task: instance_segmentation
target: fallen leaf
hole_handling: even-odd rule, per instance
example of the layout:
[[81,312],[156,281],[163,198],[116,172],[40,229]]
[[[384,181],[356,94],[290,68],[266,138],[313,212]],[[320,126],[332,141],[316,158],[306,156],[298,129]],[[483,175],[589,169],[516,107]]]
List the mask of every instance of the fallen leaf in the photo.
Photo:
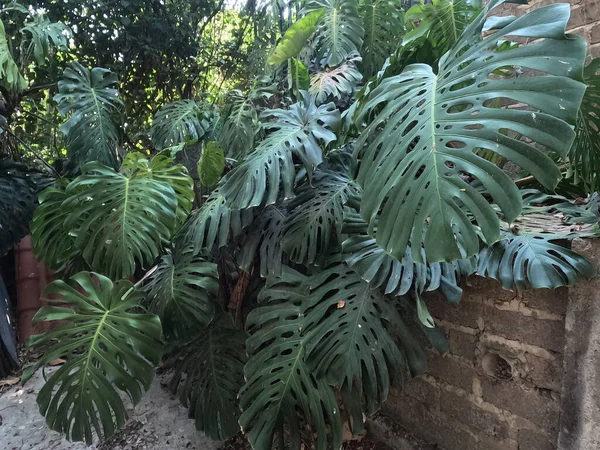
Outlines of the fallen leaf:
[[53,360],[48,363],[49,366],[57,366],[61,365],[65,363],[65,360],[60,358],[58,358]]
[[20,382],[20,377],[12,377],[8,378],[0,380],[0,386],[11,386],[15,385]]

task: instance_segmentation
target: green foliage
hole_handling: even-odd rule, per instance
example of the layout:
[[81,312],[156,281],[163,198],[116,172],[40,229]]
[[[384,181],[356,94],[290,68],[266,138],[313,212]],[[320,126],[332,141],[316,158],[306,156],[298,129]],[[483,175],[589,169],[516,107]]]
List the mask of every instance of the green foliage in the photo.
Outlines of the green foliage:
[[271,54],[268,59],[268,64],[278,66],[289,59],[297,57],[305,45],[307,41],[314,33],[319,22],[325,13],[325,9],[319,8],[305,15],[290,27],[286,31],[283,37]]
[[206,187],[213,187],[220,179],[225,167],[225,157],[224,152],[217,142],[212,141],[204,144],[203,147],[201,157],[198,163],[198,175],[201,184]]
[[124,424],[127,416],[125,407],[117,389],[125,393],[136,404],[150,385],[154,377],[153,367],[159,363],[162,353],[161,328],[158,316],[136,312],[141,294],[134,290],[131,283],[123,280],[116,283],[99,274],[82,271],[66,282],[61,280],[55,281],[48,285],[44,291],[44,299],[49,305],[41,308],[34,318],[34,323],[61,321],[59,325],[44,334],[32,336],[28,342],[30,348],[50,345],[43,357],[23,374],[24,382],[37,370],[57,358],[63,358],[66,362],[57,371],[53,373],[39,393],[37,401],[49,427],[66,435],[70,440],[91,443],[93,430],[101,439],[110,437]]
[[11,92],[16,93],[23,90],[27,87],[27,83],[19,71],[19,69],[12,56],[7,39],[5,28],[3,23],[0,19],[0,84]]
[[345,62],[338,67],[314,74],[311,78],[310,83],[309,93],[316,97],[317,103],[321,103],[330,97],[338,100],[345,96],[351,96],[358,83],[362,80],[362,74],[356,69],[354,63],[358,61],[356,57]]
[[[466,211],[472,215],[486,242],[491,244],[500,238],[499,222],[491,206],[462,176],[469,175],[478,178],[510,223],[519,213],[521,200],[518,189],[510,178],[497,167],[473,153],[474,149],[486,149],[508,158],[535,176],[538,181],[549,188],[555,187],[562,175],[552,159],[532,145],[521,140],[514,133],[525,136],[553,152],[564,155],[573,140],[572,126],[585,86],[569,76],[581,70],[586,45],[582,40],[564,36],[568,6],[556,5],[531,12],[484,38],[480,37],[487,11],[498,3],[493,1],[467,28],[452,50],[442,58],[437,76],[427,65],[410,65],[399,75],[383,79],[363,100],[356,123],[369,122],[357,143],[357,155],[361,160],[358,181],[364,189],[361,205],[361,216],[369,222],[372,235],[374,220],[378,217],[377,244],[394,257],[401,259],[408,244],[424,246],[427,261],[455,260],[472,256],[479,251],[479,238]],[[508,64],[518,64],[549,73],[552,77],[536,76],[507,79],[489,78],[489,73]],[[513,34],[541,39],[535,46],[526,46],[499,52],[489,49],[489,43]],[[504,94],[509,95],[511,101],[530,105],[539,112],[486,107],[488,101]],[[424,261],[420,254],[412,254],[417,262]],[[533,59],[534,55],[544,55],[543,60]]]
[[67,48],[68,40],[71,34],[69,28],[60,22],[53,23],[44,15],[40,14],[33,17],[33,21],[28,23],[21,29],[21,33],[30,35],[30,40],[26,51],[28,55],[33,55],[38,65],[44,65],[47,59],[50,55],[50,45],[52,44],[57,48],[63,50]]
[[308,68],[299,60],[295,58],[289,59],[288,71],[288,75],[290,88],[295,95],[299,97],[300,91],[309,91],[310,80]]
[[242,158],[252,151],[254,144],[254,139],[259,127],[257,111],[250,95],[246,97],[239,92],[234,95],[233,103],[219,135],[219,142],[223,148],[227,156],[237,159]]
[[120,139],[121,109],[123,105],[118,96],[117,86],[118,82],[116,75],[108,70],[100,68],[87,69],[78,62],[73,62],[64,72],[63,77],[58,84],[59,93],[54,97],[59,111],[67,119],[61,126],[61,130],[67,137],[68,156],[73,164],[78,166],[90,161],[97,161],[113,168],[117,168],[117,158]]
[[150,134],[153,143],[157,149],[161,150],[183,142],[202,140],[212,130],[213,113],[204,104],[191,100],[180,100],[168,104],[161,108],[154,118]]

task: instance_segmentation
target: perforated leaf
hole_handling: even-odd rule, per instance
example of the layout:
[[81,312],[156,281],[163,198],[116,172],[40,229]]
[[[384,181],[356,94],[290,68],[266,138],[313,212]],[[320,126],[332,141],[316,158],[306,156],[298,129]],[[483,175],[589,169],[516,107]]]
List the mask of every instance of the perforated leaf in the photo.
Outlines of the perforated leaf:
[[323,59],[326,65],[335,66],[340,64],[350,55],[360,50],[362,44],[363,30],[358,10],[358,0],[311,0],[307,5],[305,11],[309,13],[323,8],[325,12],[317,28],[317,59]]
[[50,306],[43,306],[34,317],[34,323],[61,321],[56,326],[43,334],[32,336],[28,342],[28,347],[46,347],[44,356],[23,374],[24,383],[38,369],[59,357],[66,361],[47,381],[38,394],[37,403],[50,428],[66,435],[70,441],[84,441],[91,445],[94,431],[100,440],[110,437],[125,424],[127,413],[122,399],[118,391],[125,393],[135,404],[139,402],[143,393],[148,390],[154,377],[154,366],[158,364],[162,356],[161,327],[158,316],[136,312],[142,294],[133,289],[132,283],[124,280],[115,283],[100,274],[81,272],[66,281],[59,280],[51,283],[44,290],[44,301]]
[[53,98],[57,103],[57,107],[61,115],[67,118],[60,128],[67,138],[68,157],[74,165],[80,166],[87,162],[96,161],[113,168],[117,167],[118,146],[120,142],[119,129],[122,119],[122,110],[123,104],[118,95],[118,80],[115,74],[106,69],[98,68],[88,69],[77,62],[72,62],[65,70],[62,78],[58,83],[59,93]]
[[[482,39],[481,33],[487,15],[501,0],[489,2],[484,10],[467,28],[454,47],[442,58],[437,76],[427,65],[417,64],[407,67],[402,74],[385,79],[366,95],[357,123],[370,123],[357,141],[357,155],[361,160],[358,180],[364,189],[361,206],[361,216],[370,223],[370,234],[378,218],[376,243],[397,259],[403,257],[409,241],[415,246],[424,246],[426,259],[432,262],[470,257],[479,251],[479,239],[471,221],[477,224],[485,241],[491,244],[500,238],[499,221],[487,200],[464,179],[471,177],[478,179],[510,222],[519,214],[521,203],[519,192],[512,180],[496,166],[474,153],[475,149],[488,149],[511,160],[533,175],[545,186],[553,189],[562,175],[551,158],[536,146],[542,145],[549,151],[565,155],[575,135],[571,129],[585,85],[575,79],[581,71],[585,48],[583,40],[565,34],[569,6],[556,4],[534,10]],[[524,76],[506,79],[491,75],[496,68],[514,65],[543,72],[549,76]],[[536,39],[536,43],[500,52],[495,51],[497,41],[511,36]],[[511,102],[523,103],[536,110],[492,108],[485,105],[498,98],[509,98]],[[423,262],[420,254],[412,254],[417,262]],[[520,140],[518,136],[527,136],[529,141]]]
[[153,143],[157,149],[161,150],[183,142],[198,140],[202,139],[212,130],[214,114],[206,105],[192,100],[181,100],[169,103],[161,108],[154,118],[150,134]]
[[83,174],[70,183],[67,189],[68,198],[63,204],[70,212],[65,224],[75,236],[75,245],[92,268],[105,274],[114,279],[126,278],[133,275],[137,264],[148,267],[160,253],[161,245],[169,239],[176,216],[177,200],[174,190],[169,184],[132,173],[126,175],[118,173],[98,163],[89,163],[81,169]]
[[223,148],[227,156],[231,158],[239,159],[247,155],[253,150],[255,135],[259,128],[258,117],[257,111],[253,103],[252,95],[244,96],[238,91],[234,97],[228,114],[219,135],[219,142]]
[[288,110],[277,109],[265,112],[262,117],[267,121],[265,127],[270,133],[259,145],[254,153],[225,177],[221,190],[231,209],[244,209],[254,206],[274,204],[281,195],[285,199],[292,197],[295,173],[293,159],[294,155],[303,163],[310,175],[323,160],[321,145],[326,145],[337,138],[331,130],[337,128],[340,122],[340,114],[333,103],[317,106],[308,94],[304,91],[302,100],[290,106]]
[[68,40],[71,35],[71,29],[61,22],[51,22],[44,14],[38,14],[33,17],[33,21],[26,23],[20,31],[24,36],[25,41],[29,41],[28,44],[24,44],[27,54],[33,55],[38,65],[44,65],[47,59],[50,55],[50,46],[53,45],[57,48],[63,50],[67,48]]
[[326,11],[321,8],[308,13],[297,21],[287,29],[283,37],[271,54],[268,59],[268,64],[273,65],[279,65],[291,58],[296,58],[306,44],[308,39],[314,34],[318,23]]
[[175,350],[170,353],[166,363],[167,367],[175,367],[175,371],[168,386],[175,392],[180,388],[180,400],[189,410],[190,416],[195,419],[196,428],[206,434],[210,439],[225,440],[239,433],[238,418],[240,414],[237,395],[244,382],[244,364],[246,360],[245,345],[247,334],[242,330],[235,328],[229,316],[223,315],[221,318],[200,331],[192,340],[177,342]]
[[361,74],[355,67],[355,63],[360,62],[360,58],[355,57],[345,62],[338,67],[314,74],[311,78],[309,93],[315,96],[318,103],[325,101],[330,96],[336,99],[340,99],[344,96],[350,96],[362,78]]
[[162,257],[156,268],[149,276],[143,288],[147,295],[146,302],[149,312],[156,314],[160,317],[164,332],[166,336],[184,338],[190,334],[190,330],[197,330],[199,326],[206,326],[213,318],[215,311],[215,305],[214,301],[219,289],[216,263],[208,262],[205,258],[181,251],[177,251],[172,254],[167,254]]
[[218,182],[225,167],[225,156],[223,150],[217,142],[211,141],[213,142],[208,142],[203,145],[201,157],[198,163],[198,174],[201,184],[207,187],[212,187]]

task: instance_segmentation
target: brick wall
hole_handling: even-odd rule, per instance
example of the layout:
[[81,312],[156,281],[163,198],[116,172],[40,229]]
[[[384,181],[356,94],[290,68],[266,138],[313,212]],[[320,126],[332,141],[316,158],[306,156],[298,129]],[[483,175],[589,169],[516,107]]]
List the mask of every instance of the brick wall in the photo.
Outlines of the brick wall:
[[411,382],[403,392],[393,392],[381,413],[418,436],[446,450],[548,450],[556,448],[558,429],[565,313],[568,300],[566,289],[529,291],[520,293],[503,290],[496,281],[473,277],[465,288],[464,296],[458,308],[448,305],[441,297],[433,296],[426,299],[431,313],[450,338],[451,352],[443,358],[432,351],[430,355],[430,367],[427,374]]

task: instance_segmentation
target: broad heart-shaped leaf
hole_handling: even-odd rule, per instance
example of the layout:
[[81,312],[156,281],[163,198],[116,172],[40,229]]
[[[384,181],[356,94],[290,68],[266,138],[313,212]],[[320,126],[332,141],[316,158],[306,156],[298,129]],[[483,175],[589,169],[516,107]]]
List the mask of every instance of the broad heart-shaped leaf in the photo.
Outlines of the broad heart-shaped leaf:
[[47,182],[41,174],[28,170],[25,166],[15,163],[0,162],[0,256],[4,255],[12,246],[20,241],[29,232],[29,223],[38,205],[37,194]]
[[598,73],[600,68],[600,57],[592,61],[584,70],[584,81],[587,86],[577,117],[575,128],[576,136],[568,155],[570,170],[574,176],[575,183],[584,182],[587,192],[594,192],[600,190],[600,117],[599,113],[600,107],[600,77]]
[[44,355],[34,366],[27,369],[23,376],[24,382],[39,368],[58,358],[67,360],[49,379],[39,393],[37,401],[49,427],[66,435],[69,440],[91,443],[94,431],[100,440],[110,437],[125,423],[127,412],[117,389],[127,394],[134,404],[138,403],[143,393],[148,390],[154,377],[154,366],[158,364],[162,356],[161,325],[157,316],[135,312],[142,296],[129,281],[123,280],[115,283],[98,273],[80,272],[66,282],[61,280],[52,282],[44,290],[44,299],[50,306],[43,306],[34,317],[34,323],[60,321],[59,325],[40,335],[32,336],[28,342],[29,347],[49,346]]
[[298,195],[286,205],[291,214],[286,221],[281,245],[292,261],[300,264],[304,263],[313,264],[321,262],[329,257],[333,248],[339,247],[344,215],[344,206],[350,196],[359,194],[358,188],[352,179],[346,174],[327,168],[316,172],[312,183],[307,183],[299,190]]
[[299,157],[311,177],[313,171],[322,161],[323,156],[321,145],[326,145],[336,139],[334,131],[340,124],[340,114],[333,103],[317,106],[307,92],[303,92],[301,101],[290,106],[288,110],[279,109],[266,111],[262,117],[266,120],[270,120],[264,127],[271,132],[251,155],[224,178],[221,192],[232,210],[244,209],[254,206],[274,204],[282,194],[284,199],[292,198],[295,174],[293,156]]
[[[317,379],[323,377],[331,385],[340,388],[354,385],[359,399],[364,396],[367,413],[373,413],[386,399],[391,386],[403,384],[409,377],[409,363],[418,371],[426,362],[426,355],[411,335],[391,299],[386,298],[343,263],[339,263],[310,278],[305,282],[309,289],[309,302],[312,307],[307,314],[304,329],[307,360]],[[395,340],[399,332],[404,352],[401,352]]]
[[241,233],[242,229],[252,223],[254,216],[253,209],[232,211],[229,207],[224,197],[217,188],[209,197],[199,209],[193,212],[174,238],[176,245],[183,248],[192,248],[194,253],[199,253],[205,250],[211,252],[215,246],[219,248],[225,246],[228,241],[231,232],[234,237]]
[[219,288],[216,264],[208,261],[203,257],[181,251],[177,251],[172,254],[167,254],[162,257],[156,268],[149,276],[143,288],[147,295],[146,302],[149,312],[156,314],[160,317],[165,336],[182,338],[200,326],[206,326],[213,318],[215,310],[214,300]]
[[4,87],[11,92],[16,93],[24,90],[27,86],[27,82],[20,73],[18,67],[13,58],[9,47],[3,22],[0,19],[0,85]]
[[[60,49],[66,49],[68,44],[68,40],[71,35],[71,31],[69,27],[60,22],[52,23],[44,14],[38,14],[33,17],[33,21],[26,23],[20,31],[24,36],[24,40],[29,40],[27,47],[27,53],[33,55],[38,65],[44,65],[47,59],[50,55],[50,45],[52,44]],[[29,36],[27,39],[27,33]]]
[[199,140],[206,136],[211,130],[213,126],[214,113],[203,104],[192,100],[179,100],[163,106],[155,116],[150,130],[150,134],[153,144],[160,150],[164,149],[183,142],[194,140]]
[[65,70],[62,78],[58,83],[59,93],[53,98],[57,103],[57,107],[61,115],[68,118],[61,126],[61,130],[67,137],[68,155],[72,163],[78,166],[91,161],[97,161],[113,168],[117,168],[117,156],[120,139],[119,134],[119,129],[122,119],[122,110],[123,104],[118,95],[118,80],[115,74],[106,69],[100,68],[87,69],[78,62],[73,62]]
[[295,58],[288,59],[288,82],[290,89],[294,94],[294,95],[299,96],[300,91],[309,91],[310,81],[308,69],[301,61]]
[[[455,46],[442,58],[437,76],[427,65],[417,64],[407,67],[402,74],[384,79],[366,95],[356,122],[369,124],[358,139],[356,155],[361,161],[358,180],[364,190],[361,206],[361,216],[369,222],[371,234],[378,218],[377,243],[395,258],[402,258],[409,242],[414,246],[424,246],[427,261],[449,261],[470,257],[479,251],[479,240],[472,219],[477,224],[486,242],[491,244],[500,238],[498,217],[486,199],[464,179],[469,176],[478,179],[508,220],[512,221],[520,213],[521,201],[517,186],[501,169],[474,153],[476,149],[491,150],[511,160],[533,175],[545,186],[553,188],[562,177],[553,160],[536,146],[565,155],[574,137],[572,127],[585,86],[574,78],[581,72],[586,46],[581,38],[564,35],[569,13],[568,5],[557,4],[537,9],[483,38],[481,32],[489,11],[503,0],[493,0],[467,28]],[[546,76],[526,76],[508,79],[490,75],[497,69],[509,65],[518,65],[524,68],[544,72]],[[495,51],[496,42],[509,36],[536,39],[536,43],[500,52]],[[526,104],[536,111],[487,107],[488,103],[498,98],[507,98],[514,102]],[[412,254],[415,261],[422,262],[421,254]],[[524,135],[529,141],[519,140]]]
[[176,342],[173,349],[167,357],[166,366],[176,368],[168,385],[174,393],[180,388],[180,399],[183,405],[189,408],[189,415],[195,419],[196,428],[206,434],[210,439],[225,440],[239,433],[238,419],[240,414],[237,395],[244,383],[244,366],[246,359],[245,345],[247,334],[242,330],[235,328],[230,317],[222,312],[222,316],[203,329],[192,340]]
[[324,60],[325,65],[336,66],[343,62],[348,56],[359,51],[362,44],[363,30],[358,10],[359,0],[310,0],[305,9],[307,13],[324,8],[325,12],[319,23],[317,30],[317,57]]
[[523,214],[517,218],[510,227],[505,222],[503,233],[504,239],[482,250],[478,259],[478,274],[499,280],[505,289],[552,288],[574,284],[580,278],[592,278],[597,270],[588,260],[559,243],[579,237],[596,237],[600,235],[598,224],[599,217],[597,199],[590,199],[591,209],[586,205],[576,205],[563,197],[546,195],[534,190],[526,190],[522,192],[524,204]]
[[198,163],[198,174],[200,182],[203,186],[210,187],[214,186],[218,182],[225,167],[225,156],[223,150],[217,142],[212,141],[204,144],[202,150],[201,157]]
[[365,79],[369,79],[379,71],[386,60],[398,46],[398,40],[400,36],[404,31],[404,19],[400,3],[394,0],[364,0],[360,6],[361,16],[363,17],[364,41],[361,53],[363,58],[363,72]]
[[[272,449],[275,435],[278,439],[277,449],[301,450],[300,430],[302,426],[299,412],[311,426],[317,437],[317,450],[330,448],[339,449],[341,445],[341,430],[340,411],[333,391],[322,378],[317,378],[306,362],[306,342],[302,335],[306,318],[308,287],[303,284],[305,277],[288,268],[281,278],[272,278],[259,296],[259,307],[250,312],[246,323],[250,336],[245,344],[249,359],[244,370],[246,382],[239,395],[242,412],[239,422],[253,448],[259,450]],[[331,434],[332,446],[328,447],[327,434]]]
[[64,225],[76,236],[75,245],[92,268],[105,274],[112,279],[126,278],[134,274],[136,263],[146,267],[152,263],[160,253],[162,243],[169,240],[176,216],[177,199],[173,188],[167,183],[131,173],[124,175],[98,163],[89,163],[82,168],[83,174],[70,183],[67,189],[68,198],[62,205],[71,212]]
[[278,66],[289,59],[297,57],[306,44],[307,40],[314,34],[318,23],[326,11],[321,8],[308,13],[287,29],[283,37],[271,54],[268,59],[268,64]]
[[258,214],[241,239],[241,246],[236,258],[239,265],[244,271],[249,272],[254,262],[258,252],[260,264],[260,275],[264,277],[271,276],[277,277],[281,275],[283,253],[282,242],[287,213],[286,209],[280,205],[270,205],[263,210]]
[[362,74],[356,69],[354,64],[360,62],[360,57],[353,57],[343,63],[338,67],[331,69],[326,69],[325,71],[315,74],[311,77],[309,93],[315,96],[318,104],[324,101],[330,96],[336,99],[340,99],[346,95],[351,96],[358,83],[362,80]]
[[450,303],[457,304],[462,296],[462,290],[459,286],[459,282],[475,272],[477,267],[475,258],[450,262],[439,262],[423,264],[414,261],[411,246],[407,247],[406,253],[399,261],[385,252],[368,233],[368,225],[356,212],[347,212],[344,216],[344,234],[350,235],[342,242],[342,258],[356,273],[373,287],[379,289],[386,294],[402,296],[412,291],[418,296],[426,291],[440,290]]
[[187,218],[192,208],[195,195],[194,190],[194,183],[192,179],[188,174],[187,170],[182,164],[175,164],[173,159],[163,154],[159,154],[153,157],[150,161],[140,153],[136,152],[130,152],[124,159],[121,167],[121,171],[135,173],[137,177],[146,177],[169,184],[175,192],[177,199],[177,219],[174,225],[174,230],[178,230]]

